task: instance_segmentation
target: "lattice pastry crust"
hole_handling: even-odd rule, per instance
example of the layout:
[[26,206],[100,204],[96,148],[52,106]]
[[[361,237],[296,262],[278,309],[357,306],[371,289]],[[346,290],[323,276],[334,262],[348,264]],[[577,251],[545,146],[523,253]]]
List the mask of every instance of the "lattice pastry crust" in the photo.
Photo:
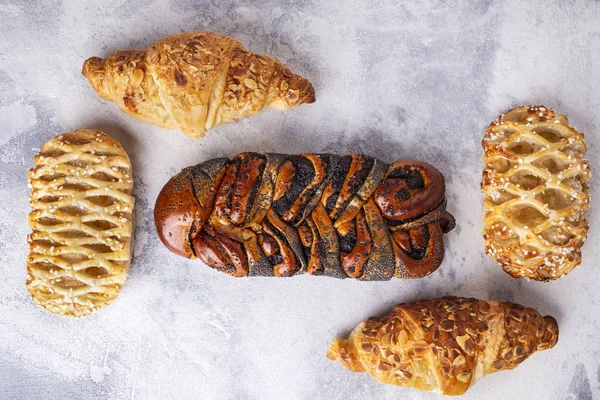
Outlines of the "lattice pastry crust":
[[483,173],[482,189],[484,194],[484,238],[486,242],[486,250],[512,277],[524,277],[542,281],[556,279],[578,266],[581,260],[581,247],[587,238],[588,224],[584,216],[589,207],[588,181],[590,177],[589,162],[583,158],[586,151],[583,134],[571,126],[565,115],[557,115],[552,109],[542,106],[522,106],[511,110],[501,116],[490,125],[483,140],[485,167]]
[[46,142],[34,159],[36,167],[29,171],[29,183],[32,190],[30,201],[32,209],[28,219],[32,232],[28,238],[29,247],[27,288],[34,301],[50,312],[61,315],[80,317],[91,313],[106,306],[115,299],[125,281],[129,268],[131,256],[134,199],[132,195],[133,185],[130,160],[120,143],[103,132],[91,130],[80,130],[55,137]]

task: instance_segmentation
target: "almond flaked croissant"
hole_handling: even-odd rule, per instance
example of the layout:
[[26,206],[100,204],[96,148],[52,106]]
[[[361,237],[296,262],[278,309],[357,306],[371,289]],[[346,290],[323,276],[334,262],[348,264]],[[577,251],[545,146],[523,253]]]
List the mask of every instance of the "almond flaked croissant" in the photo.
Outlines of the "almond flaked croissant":
[[116,102],[124,112],[138,119],[169,129],[179,129],[190,137],[203,137],[206,131],[214,126],[258,113],[264,107],[280,110],[315,101],[314,89],[307,80],[293,73],[277,59],[247,51],[240,42],[232,38],[209,32],[190,32],[175,35],[162,39],[149,48],[117,51],[104,59],[93,57],[85,61],[82,71],[98,94],[105,99]]
[[386,280],[392,277],[409,278],[422,277],[436,270],[442,262],[444,251],[443,234],[454,227],[454,219],[446,210],[444,177],[431,165],[416,161],[398,161],[389,165],[366,155],[352,154],[341,157],[333,154],[303,154],[297,155],[242,153],[231,160],[223,158],[210,160],[180,172],[166,184],[156,200],[155,222],[161,240],[171,251],[189,258],[198,257],[209,266],[234,276],[291,276],[303,273],[364,280]]
[[367,372],[380,382],[449,395],[462,395],[483,376],[500,371],[514,368],[535,352],[553,347],[558,339],[558,328],[556,320],[550,316],[543,317],[535,310],[510,302],[493,300],[489,302],[470,298],[443,297],[436,299],[398,305],[387,315],[381,318],[372,318],[358,325],[347,339],[336,339],[330,346],[327,353],[329,359],[339,361],[353,372]]
[[517,107],[503,114],[489,126],[483,141],[485,167],[483,172],[482,189],[485,197],[484,206],[484,238],[486,242],[486,250],[512,277],[524,277],[542,281],[556,279],[566,274],[581,263],[581,248],[587,238],[588,224],[584,216],[589,207],[588,181],[591,175],[589,162],[584,159],[586,148],[583,134],[572,127],[565,115],[558,115],[550,108],[534,105]]

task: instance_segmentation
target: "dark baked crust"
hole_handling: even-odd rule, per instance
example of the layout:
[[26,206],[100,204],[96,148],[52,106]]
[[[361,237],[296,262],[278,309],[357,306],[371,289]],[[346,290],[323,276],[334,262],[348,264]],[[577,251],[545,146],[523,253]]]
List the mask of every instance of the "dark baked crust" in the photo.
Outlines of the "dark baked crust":
[[363,280],[387,280],[392,277],[413,278],[424,276],[436,270],[444,258],[443,234],[454,228],[454,219],[446,210],[444,178],[433,166],[417,161],[399,161],[388,165],[372,157],[359,154],[341,156],[326,154],[303,154],[297,155],[242,153],[231,160],[219,158],[183,170],[169,181],[158,196],[155,209],[155,221],[160,238],[171,251],[189,258],[198,257],[208,265],[234,276],[290,276],[303,273],[341,278],[350,277]]

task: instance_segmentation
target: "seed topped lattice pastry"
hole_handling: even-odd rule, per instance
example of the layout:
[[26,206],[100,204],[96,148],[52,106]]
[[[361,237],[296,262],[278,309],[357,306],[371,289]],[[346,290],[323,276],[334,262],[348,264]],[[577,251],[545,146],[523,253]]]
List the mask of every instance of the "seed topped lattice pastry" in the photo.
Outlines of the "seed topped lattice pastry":
[[484,193],[484,238],[486,242],[486,250],[512,277],[524,277],[542,281],[556,279],[578,266],[581,260],[581,247],[587,238],[588,224],[584,216],[589,207],[588,181],[590,177],[589,162],[583,158],[586,151],[583,134],[571,126],[565,115],[556,115],[553,110],[543,106],[521,106],[502,114],[488,129],[483,140],[485,167],[483,173],[482,189]]
[[55,314],[80,317],[104,307],[115,299],[125,281],[129,269],[131,254],[133,207],[131,165],[129,158],[119,142],[102,132],[91,130],[81,130],[56,136],[45,143],[34,159],[36,166],[29,171],[29,182],[32,189],[30,201],[33,210],[29,215],[29,222],[32,232],[28,238],[29,247],[27,288],[33,299],[46,310]]

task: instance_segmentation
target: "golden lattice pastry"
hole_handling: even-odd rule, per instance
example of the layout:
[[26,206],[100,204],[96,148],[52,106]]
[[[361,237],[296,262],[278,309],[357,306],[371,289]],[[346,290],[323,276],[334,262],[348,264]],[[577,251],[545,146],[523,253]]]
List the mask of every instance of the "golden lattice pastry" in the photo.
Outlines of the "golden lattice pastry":
[[56,136],[45,143],[34,159],[36,167],[29,171],[29,181],[32,191],[30,200],[33,211],[29,214],[29,222],[32,232],[28,238],[29,247],[27,288],[34,301],[50,312],[61,315],[83,316],[106,306],[115,299],[125,281],[129,268],[131,257],[133,207],[131,165],[129,158],[119,142],[102,132],[91,130],[81,130]]
[[525,277],[543,281],[556,279],[578,266],[581,260],[581,247],[587,238],[588,224],[583,215],[589,208],[588,181],[590,177],[589,162],[583,158],[586,151],[583,134],[570,126],[567,118],[544,106],[521,106],[502,114],[488,129],[483,140],[485,167],[483,173],[482,189],[484,194],[484,238],[486,242],[486,250],[512,277]]

